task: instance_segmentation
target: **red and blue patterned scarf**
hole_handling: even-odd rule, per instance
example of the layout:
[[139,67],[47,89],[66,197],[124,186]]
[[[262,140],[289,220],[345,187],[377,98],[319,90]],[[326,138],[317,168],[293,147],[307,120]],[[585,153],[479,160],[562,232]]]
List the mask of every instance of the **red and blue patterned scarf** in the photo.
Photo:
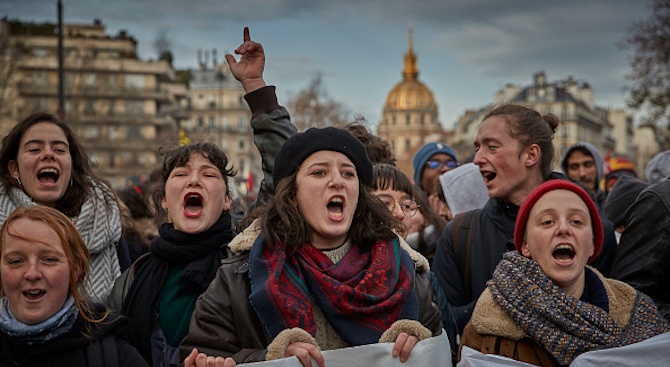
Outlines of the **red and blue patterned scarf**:
[[362,252],[356,244],[336,265],[321,251],[308,244],[301,246],[293,256],[287,256],[284,246],[271,246],[259,235],[250,253],[249,273],[251,284],[250,302],[272,337],[287,328],[300,327],[316,337],[316,325],[312,311],[312,298],[339,336],[351,346],[377,343],[382,333],[398,319],[418,320],[418,300],[413,290],[414,274],[414,263],[407,252],[401,248],[397,239],[377,242],[368,252]]

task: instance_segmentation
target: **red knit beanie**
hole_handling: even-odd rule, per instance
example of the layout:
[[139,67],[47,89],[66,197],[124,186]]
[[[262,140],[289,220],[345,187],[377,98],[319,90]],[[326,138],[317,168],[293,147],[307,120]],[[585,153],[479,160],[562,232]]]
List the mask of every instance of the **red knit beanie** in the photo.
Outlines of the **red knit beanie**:
[[579,186],[565,179],[554,179],[545,182],[536,188],[525,200],[518,212],[514,233],[514,241],[517,251],[521,253],[523,238],[529,215],[536,202],[546,193],[553,190],[567,190],[575,193],[584,201],[588,208],[591,219],[592,228],[594,237],[594,253],[589,259],[590,262],[598,255],[602,247],[603,239],[603,232],[601,220],[596,205],[587,193]]

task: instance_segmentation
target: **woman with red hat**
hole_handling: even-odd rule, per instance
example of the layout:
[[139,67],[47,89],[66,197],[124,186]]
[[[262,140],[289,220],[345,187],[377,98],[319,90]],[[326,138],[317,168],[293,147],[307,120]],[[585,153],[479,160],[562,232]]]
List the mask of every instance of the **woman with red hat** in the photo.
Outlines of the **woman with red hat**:
[[497,354],[528,363],[544,366],[567,366],[580,354],[590,350],[610,348],[633,344],[669,331],[670,327],[662,317],[649,297],[622,282],[604,277],[595,269],[585,264],[599,254],[603,241],[603,231],[597,208],[587,193],[578,186],[566,180],[549,180],[536,188],[527,198],[519,210],[514,233],[515,250],[504,254],[485,290],[478,300],[471,319],[464,331],[461,344],[487,354]]

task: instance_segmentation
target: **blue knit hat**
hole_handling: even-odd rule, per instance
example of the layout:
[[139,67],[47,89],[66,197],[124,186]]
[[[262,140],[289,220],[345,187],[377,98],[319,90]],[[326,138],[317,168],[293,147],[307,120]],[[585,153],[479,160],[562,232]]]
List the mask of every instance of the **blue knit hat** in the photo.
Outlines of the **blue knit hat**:
[[420,186],[421,176],[423,171],[425,167],[426,162],[434,155],[439,153],[443,153],[451,156],[454,160],[458,162],[457,156],[452,148],[447,145],[443,143],[437,142],[431,142],[426,144],[417,151],[413,157],[414,181],[417,186]]

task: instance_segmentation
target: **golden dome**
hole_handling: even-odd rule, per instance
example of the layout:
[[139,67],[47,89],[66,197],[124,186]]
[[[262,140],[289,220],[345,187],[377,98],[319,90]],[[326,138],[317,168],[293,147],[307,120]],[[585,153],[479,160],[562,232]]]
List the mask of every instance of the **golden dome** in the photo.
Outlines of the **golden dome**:
[[404,80],[397,84],[389,93],[386,100],[385,109],[388,110],[414,110],[418,109],[425,110],[436,108],[436,104],[432,93],[424,84],[417,80]]
[[417,110],[415,109],[427,110],[437,108],[432,91],[418,80],[417,56],[414,54],[412,44],[412,29],[410,26],[409,33],[408,52],[404,56],[403,80],[393,87],[386,98],[385,110]]

